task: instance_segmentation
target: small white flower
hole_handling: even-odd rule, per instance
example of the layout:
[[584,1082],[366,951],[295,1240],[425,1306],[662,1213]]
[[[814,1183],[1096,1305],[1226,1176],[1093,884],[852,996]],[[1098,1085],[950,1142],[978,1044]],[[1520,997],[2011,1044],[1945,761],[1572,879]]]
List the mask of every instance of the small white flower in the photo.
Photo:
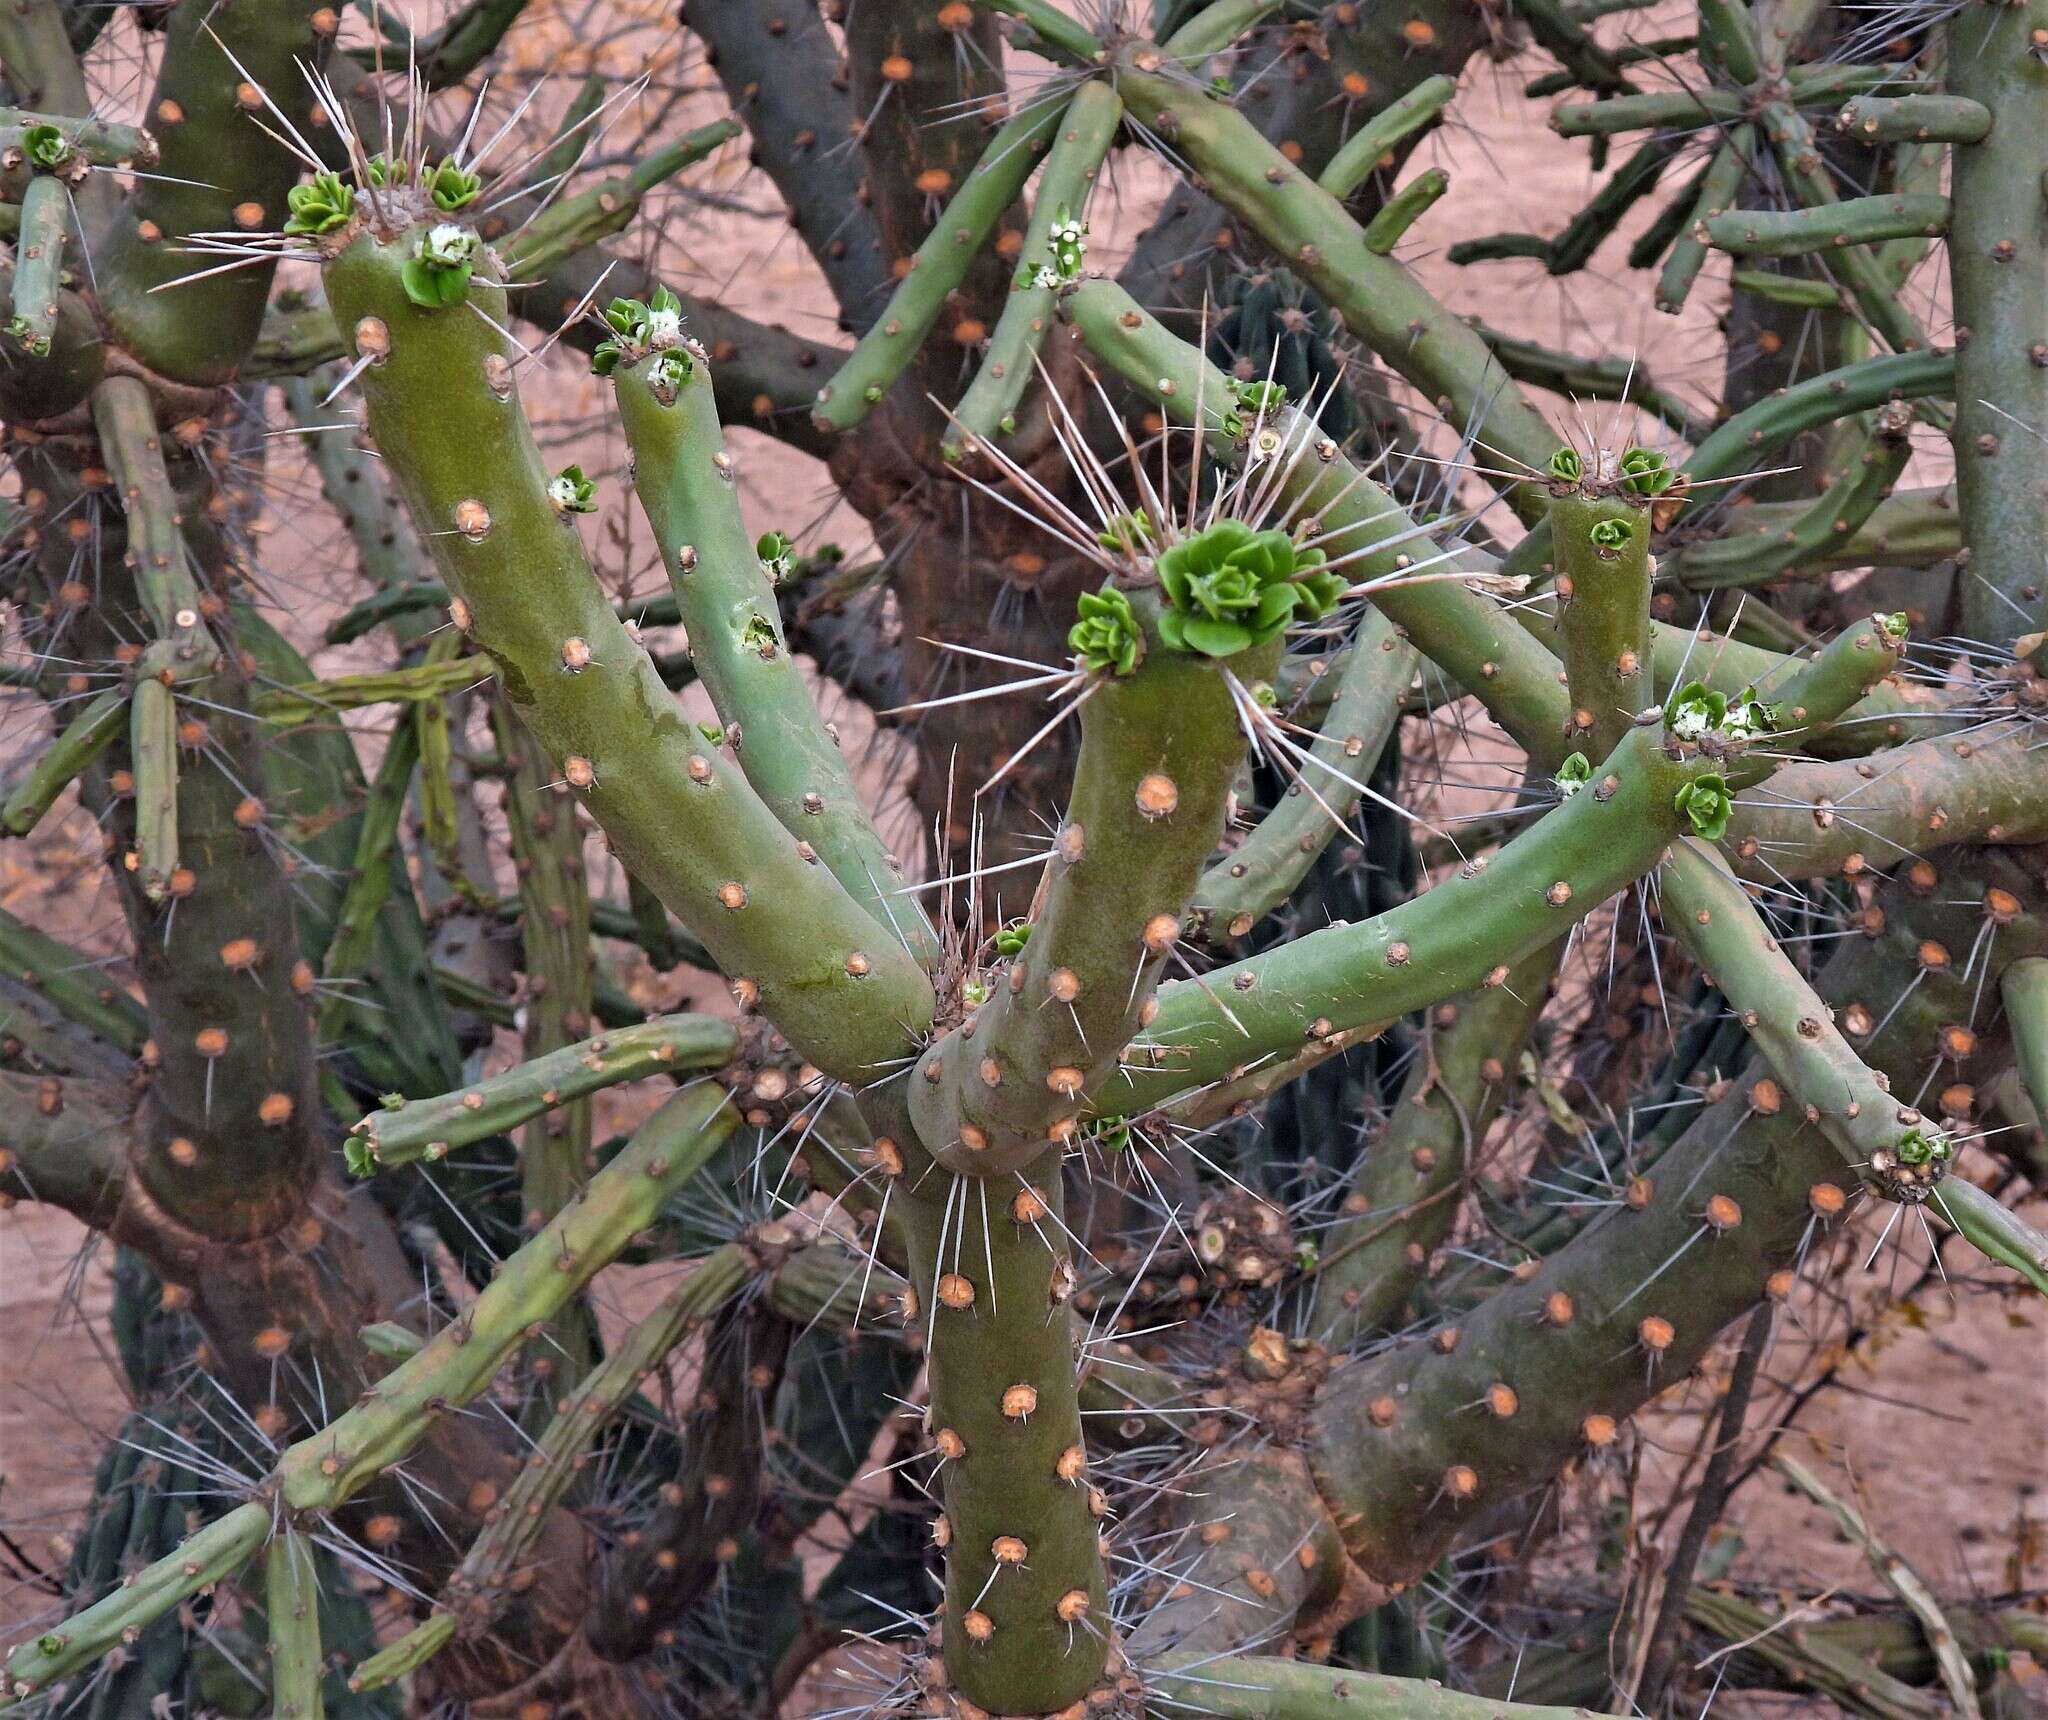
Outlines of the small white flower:
[[471,230],[453,223],[440,223],[431,228],[421,243],[421,257],[425,261],[451,267],[470,261],[474,254],[477,242],[476,236]]
[[682,339],[681,315],[677,310],[656,307],[650,313],[645,326],[645,345],[654,350],[665,350],[679,345]]
[[1688,740],[1696,739],[1708,731],[1709,723],[1709,714],[1697,704],[1681,708],[1673,715],[1670,725],[1672,733],[1681,739]]

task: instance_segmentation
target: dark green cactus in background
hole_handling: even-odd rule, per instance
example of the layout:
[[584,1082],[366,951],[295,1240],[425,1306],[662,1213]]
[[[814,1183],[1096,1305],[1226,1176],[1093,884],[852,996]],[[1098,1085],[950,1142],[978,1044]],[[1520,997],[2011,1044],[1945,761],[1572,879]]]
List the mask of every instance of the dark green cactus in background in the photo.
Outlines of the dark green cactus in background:
[[[0,1691],[22,1713],[1131,1716],[1694,1712],[1722,1683],[1806,1685],[1861,1713],[2019,1712],[2016,1652],[2048,1653],[2027,1596],[1953,1606],[1777,1442],[1816,1391],[1857,1262],[1955,1275],[1975,1293],[2048,1291],[2048,1241],[2029,1218],[2048,1083],[2048,4],[1705,0],[1667,37],[1630,0],[1162,5],[1149,20],[1028,0],[690,1],[677,25],[480,0],[435,19],[268,0],[126,8],[14,0],[0,7],[0,564],[10,602],[7,838],[43,857],[91,833],[120,925],[0,912],[0,1202],[53,1205],[117,1250],[111,1323],[132,1406],[38,1590]],[[1726,374],[1675,390],[1665,350],[1564,351],[1453,313],[1448,283],[1581,277],[1623,228],[1659,313],[1725,293]],[[1481,53],[1516,64],[1598,189],[1559,233],[1450,233],[1435,128],[1461,122]],[[1842,1525],[1890,1596],[1878,1611],[1813,1619],[1707,1580],[1729,1498],[1765,1463]],[[719,254],[772,195],[835,334],[761,295],[759,259]],[[803,459],[860,520],[858,552],[819,542]],[[534,78],[527,42],[598,68],[573,92]],[[1700,1467],[1653,1484],[1635,1454],[1697,1437]],[[1673,1436],[1690,1383],[1727,1378],[1709,1427]]]

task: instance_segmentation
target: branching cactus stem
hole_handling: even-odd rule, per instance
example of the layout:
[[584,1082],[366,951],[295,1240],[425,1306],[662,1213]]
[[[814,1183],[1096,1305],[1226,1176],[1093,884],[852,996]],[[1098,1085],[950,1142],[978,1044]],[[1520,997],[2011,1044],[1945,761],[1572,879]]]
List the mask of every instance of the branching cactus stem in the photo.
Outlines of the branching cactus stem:
[[499,665],[506,692],[574,790],[629,863],[803,1051],[829,1073],[866,1076],[890,1066],[931,1015],[931,989],[919,965],[792,838],[720,749],[689,731],[644,649],[629,635],[592,575],[571,521],[550,505],[547,474],[515,395],[504,291],[480,271],[468,282],[469,304],[425,309],[411,300],[401,277],[427,230],[408,226],[386,237],[360,232],[326,265],[327,292],[362,364],[369,425],[457,602],[456,619]]

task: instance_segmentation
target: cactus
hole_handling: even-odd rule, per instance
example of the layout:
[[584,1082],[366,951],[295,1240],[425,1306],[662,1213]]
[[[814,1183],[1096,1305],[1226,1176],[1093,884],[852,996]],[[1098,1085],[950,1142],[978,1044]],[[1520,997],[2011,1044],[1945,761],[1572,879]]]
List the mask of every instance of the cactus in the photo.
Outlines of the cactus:
[[[38,1714],[216,1702],[231,1669],[272,1713],[797,1711],[835,1649],[855,1714],[1498,1714],[1513,1686],[1463,1619],[1510,1639],[1528,1708],[1711,1701],[1692,1638],[1740,1642],[1714,1676],[1803,1678],[1872,1713],[1968,1712],[2007,1693],[1995,1609],[1963,1615],[1776,1438],[1834,1364],[1785,1333],[1830,1319],[1864,1250],[2015,1295],[2048,1289],[2048,1246],[2025,1202],[2048,1063],[2043,230],[2040,3],[1887,12],[1699,0],[1693,35],[1624,40],[1607,1],[1284,13],[1261,0],[1159,5],[1149,31],[1033,0],[801,9],[690,0],[712,77],[627,105],[599,65],[562,112],[523,85],[522,0],[473,0],[430,33],[291,0],[167,10],[144,95],[71,0],[0,8],[1,554],[20,634],[6,677],[22,712],[0,832],[45,856],[92,830],[121,905],[86,949],[0,910],[0,1204],[52,1203],[121,1248],[113,1326],[137,1406],[101,1461],[55,1604],[7,1657],[3,1695]],[[1766,1461],[1843,1525],[1919,1632],[1867,1667],[1848,1618],[1797,1635],[1703,1577],[1714,1522]],[[1722,288],[1773,362],[1702,391],[1674,363],[1455,315],[1447,282],[1585,275],[1622,230],[1658,311]],[[1436,137],[1488,35],[1601,182],[1555,232],[1449,233]],[[845,340],[795,334],[692,241],[772,192]],[[1613,1580],[1625,1544],[1579,1493],[1628,1475],[1678,1542],[1653,1605]],[[851,697],[901,738],[930,840],[910,854],[834,706]],[[1616,1460],[1671,1427],[1744,1332],[1701,1482]],[[761,439],[824,464],[876,551],[818,544]],[[1577,1514],[1583,1531],[1520,1588],[1476,1548]],[[430,94],[519,87],[510,119],[441,135]],[[663,1277],[623,1332],[594,1281],[617,1262]],[[278,530],[304,509],[333,524],[340,565],[298,566]],[[1144,151],[1177,183],[1133,234],[1125,167]],[[1908,276],[1938,257],[1958,327],[1922,326]],[[1957,477],[1900,488],[1937,439]]]

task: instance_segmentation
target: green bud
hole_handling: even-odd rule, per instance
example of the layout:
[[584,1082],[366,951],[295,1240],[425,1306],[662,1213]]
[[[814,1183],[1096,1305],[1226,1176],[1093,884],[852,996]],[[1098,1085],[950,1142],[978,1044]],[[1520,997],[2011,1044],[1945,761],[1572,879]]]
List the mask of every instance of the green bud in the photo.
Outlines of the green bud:
[[1143,633],[1127,595],[1112,586],[1105,586],[1100,592],[1082,594],[1077,603],[1078,618],[1068,633],[1068,646],[1090,672],[1128,675],[1135,669],[1143,653]]
[[1616,518],[1603,518],[1594,522],[1588,529],[1588,542],[1598,551],[1610,556],[1618,554],[1631,540],[1634,532],[1628,521]]
[[1583,476],[1583,461],[1577,451],[1567,446],[1559,449],[1550,457],[1549,470],[1552,479],[1560,483],[1577,484]]
[[994,944],[997,953],[1006,958],[1013,958],[1025,948],[1031,937],[1033,928],[1029,922],[1020,920],[999,930],[995,935]]
[[1888,636],[1894,639],[1902,640],[1909,636],[1910,624],[1908,615],[1904,612],[1893,612],[1888,614],[1881,614],[1875,617],[1878,624]]
[[1288,397],[1287,388],[1276,381],[1259,381],[1236,384],[1234,390],[1237,400],[1244,410],[1255,415],[1275,413],[1284,405]]
[[1225,658],[1280,635],[1299,612],[1305,619],[1320,619],[1335,610],[1347,586],[1341,575],[1319,571],[1325,558],[1319,550],[1297,548],[1287,533],[1276,530],[1257,532],[1239,521],[1225,520],[1171,546],[1157,558],[1156,570],[1170,607],[1160,617],[1160,634],[1174,649]]
[[348,1174],[356,1178],[366,1178],[374,1173],[376,1166],[367,1138],[352,1134],[344,1137],[343,1148],[345,1167]]
[[455,212],[474,202],[481,193],[481,178],[451,157],[442,160],[427,179],[427,189],[434,205],[445,212]]
[[1592,768],[1590,759],[1583,752],[1575,752],[1561,763],[1554,779],[1561,798],[1569,799],[1590,780]]
[[1953,1155],[1952,1145],[1940,1131],[1929,1127],[1917,1126],[1908,1130],[1901,1138],[1896,1149],[1898,1159],[1903,1164],[1914,1166],[1945,1162]]
[[33,168],[48,172],[54,172],[64,167],[73,155],[72,146],[56,126],[44,124],[31,127],[22,135],[21,144],[26,159]]
[[321,172],[307,182],[291,187],[287,194],[288,217],[282,228],[287,235],[322,236],[346,224],[353,213],[353,191],[335,172]]
[[1733,800],[1724,777],[1718,773],[1707,773],[1682,785],[1674,797],[1674,808],[1685,815],[1697,835],[1708,841],[1717,841],[1725,834],[1732,812]]
[[1633,445],[1624,454],[1620,463],[1621,488],[1625,492],[1646,501],[1664,493],[1672,486],[1674,476],[1663,453]]
[[1154,529],[1147,510],[1140,508],[1111,518],[1105,529],[1097,534],[1097,541],[1103,548],[1135,558],[1141,548],[1150,545],[1154,537]]

